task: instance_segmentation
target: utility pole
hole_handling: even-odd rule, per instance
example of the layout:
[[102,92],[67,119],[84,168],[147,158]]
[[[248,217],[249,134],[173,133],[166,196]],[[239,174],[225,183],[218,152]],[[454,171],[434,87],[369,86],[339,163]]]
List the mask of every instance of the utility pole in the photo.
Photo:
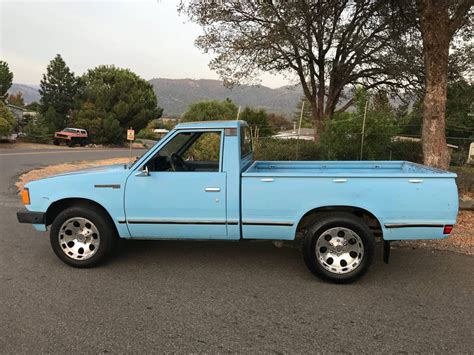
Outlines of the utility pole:
[[359,161],[360,160],[362,160],[363,156],[363,147],[364,143],[365,127],[366,117],[368,105],[369,100],[367,100],[365,106],[364,114],[363,119],[362,131],[361,140],[360,157]]
[[300,116],[298,130],[297,136],[296,151],[296,160],[298,160],[298,150],[299,146],[300,134],[302,122],[303,115],[304,109],[304,105],[305,103],[303,99],[302,104]]

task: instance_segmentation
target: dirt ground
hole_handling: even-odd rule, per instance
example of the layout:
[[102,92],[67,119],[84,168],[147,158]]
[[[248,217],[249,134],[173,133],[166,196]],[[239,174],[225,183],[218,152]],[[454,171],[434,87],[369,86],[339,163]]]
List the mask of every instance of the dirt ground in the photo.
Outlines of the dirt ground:
[[[428,249],[445,250],[471,255],[474,255],[474,211],[461,211],[458,215],[457,222],[451,234],[447,239],[407,241],[392,243],[394,247],[419,249],[418,248]],[[118,158],[94,161],[84,161],[73,164],[61,164],[33,170],[20,176],[19,180],[16,185],[20,191],[28,181],[36,180],[61,173],[90,168],[99,166],[117,164],[125,164],[129,162],[129,158]]]

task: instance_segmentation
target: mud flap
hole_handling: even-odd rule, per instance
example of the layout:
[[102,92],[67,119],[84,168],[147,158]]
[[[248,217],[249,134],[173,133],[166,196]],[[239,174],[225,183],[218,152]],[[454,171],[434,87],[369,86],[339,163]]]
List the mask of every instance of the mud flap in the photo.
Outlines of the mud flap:
[[383,240],[383,259],[384,263],[388,264],[390,255],[390,241]]

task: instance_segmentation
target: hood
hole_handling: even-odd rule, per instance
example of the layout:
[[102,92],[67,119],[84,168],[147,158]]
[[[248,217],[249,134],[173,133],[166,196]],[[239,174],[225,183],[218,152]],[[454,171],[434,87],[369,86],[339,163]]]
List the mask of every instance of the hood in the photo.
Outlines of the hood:
[[121,171],[126,172],[130,171],[128,169],[124,167],[124,164],[115,164],[113,165],[101,166],[73,171],[50,176],[50,177],[47,178],[52,178],[59,177],[75,175],[88,174],[106,173],[115,172],[119,172]]

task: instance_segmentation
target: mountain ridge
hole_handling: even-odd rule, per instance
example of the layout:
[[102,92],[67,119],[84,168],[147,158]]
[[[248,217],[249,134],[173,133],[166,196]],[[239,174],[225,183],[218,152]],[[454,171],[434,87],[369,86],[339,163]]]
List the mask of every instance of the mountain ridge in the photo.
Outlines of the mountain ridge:
[[[263,85],[246,85],[236,86],[230,89],[225,86],[223,81],[211,79],[192,79],[186,78],[180,79],[154,78],[148,81],[153,87],[154,92],[157,97],[159,106],[163,108],[163,116],[168,117],[180,117],[187,109],[189,105],[195,102],[206,100],[223,100],[227,98],[231,99],[236,105],[244,107],[249,106],[265,109],[266,111],[280,113],[284,115],[288,118],[292,117],[296,106],[302,95],[301,87],[288,86],[284,86],[273,89]],[[20,83],[13,83],[12,87],[7,91],[10,94],[22,93],[26,104],[28,104],[34,101],[40,101],[40,97],[37,85],[28,85]]]

